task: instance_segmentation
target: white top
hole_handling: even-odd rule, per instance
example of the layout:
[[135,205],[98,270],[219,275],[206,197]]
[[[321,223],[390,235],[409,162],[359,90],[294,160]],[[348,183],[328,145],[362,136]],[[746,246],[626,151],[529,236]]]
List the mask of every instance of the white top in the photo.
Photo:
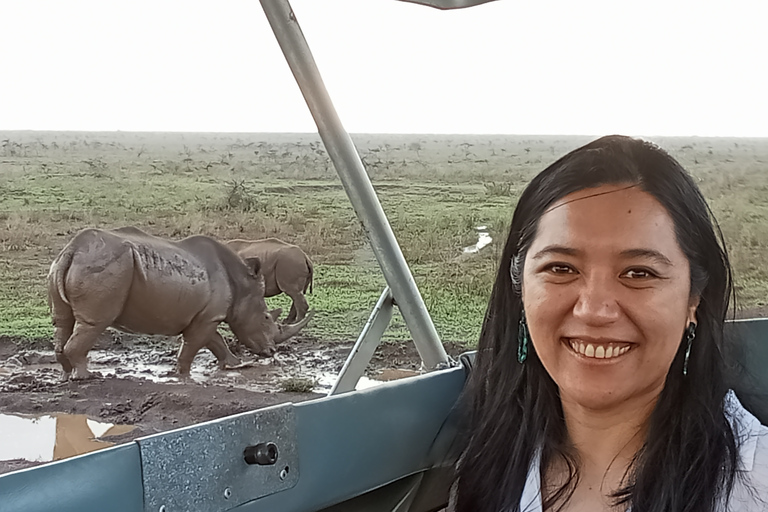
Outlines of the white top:
[[[726,396],[725,409],[739,444],[739,463],[733,490],[727,507],[723,508],[724,512],[763,512],[768,510],[768,427],[761,425],[757,419],[743,407],[733,391],[729,391]],[[540,459],[537,453],[529,470],[520,503],[521,512],[543,512],[540,482]]]

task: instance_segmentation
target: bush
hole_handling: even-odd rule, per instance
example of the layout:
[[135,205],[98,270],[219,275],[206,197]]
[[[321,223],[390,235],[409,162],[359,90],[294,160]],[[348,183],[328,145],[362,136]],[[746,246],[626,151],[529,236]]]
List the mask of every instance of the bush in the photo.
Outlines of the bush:
[[501,183],[491,182],[489,183],[484,183],[486,195],[491,196],[513,196],[514,190],[511,183]]

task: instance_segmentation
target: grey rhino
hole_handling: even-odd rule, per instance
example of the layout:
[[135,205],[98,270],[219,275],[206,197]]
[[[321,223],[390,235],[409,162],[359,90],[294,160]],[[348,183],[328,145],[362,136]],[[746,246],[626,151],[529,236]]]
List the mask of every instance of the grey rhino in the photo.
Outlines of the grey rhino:
[[312,292],[313,282],[313,265],[307,254],[299,247],[275,238],[248,240],[237,239],[224,242],[244,259],[258,257],[261,261],[265,284],[265,297],[271,297],[283,293],[291,297],[292,305],[285,321],[289,323],[302,320],[308,311],[308,304],[304,295],[307,291]]
[[152,236],[136,228],[127,227],[113,230],[83,229],[71,240],[52,263],[48,276],[48,295],[54,328],[54,346],[57,359],[63,368],[65,378],[80,379],[88,378],[87,355],[101,333],[109,326],[128,332],[164,335],[183,335],[177,363],[180,375],[189,375],[194,356],[204,345],[212,351],[222,367],[238,365],[240,361],[233,355],[216,329],[221,322],[226,322],[238,340],[255,353],[269,356],[275,352],[275,345],[300,332],[311,316],[293,325],[279,325],[267,310],[261,264],[258,259],[243,260],[226,246],[208,236],[194,236],[175,242]]

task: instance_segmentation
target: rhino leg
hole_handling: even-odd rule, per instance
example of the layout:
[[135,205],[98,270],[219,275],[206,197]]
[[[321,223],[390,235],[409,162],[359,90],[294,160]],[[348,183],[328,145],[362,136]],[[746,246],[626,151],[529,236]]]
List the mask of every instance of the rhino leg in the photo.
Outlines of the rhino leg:
[[182,343],[177,356],[177,371],[180,376],[187,377],[190,375],[192,362],[198,351],[204,346],[204,342],[191,341],[186,334],[182,338]]
[[[178,353],[177,366],[178,373],[183,377],[190,376],[192,362],[197,354],[202,348],[207,346],[212,347],[211,350],[221,363],[220,355],[226,358],[226,355],[221,350],[220,343],[226,351],[230,353],[224,341],[216,330],[219,323],[211,323],[209,322],[204,324],[194,323],[182,332],[182,343]],[[236,357],[232,354],[232,358]]]
[[54,313],[53,323],[54,325],[54,337],[53,341],[56,358],[63,370],[62,380],[66,381],[69,377],[73,368],[72,364],[68,358],[64,353],[64,349],[74,330],[75,320],[71,313],[71,309],[69,309],[69,315],[58,314]]
[[292,302],[289,312],[287,316],[284,321],[284,323],[295,323],[296,317],[296,311],[295,302]]
[[100,334],[107,328],[109,324],[89,324],[81,321],[77,321],[74,326],[73,332],[71,336],[64,346],[63,351],[63,355],[72,367],[71,380],[78,380],[88,379],[92,376],[87,367],[87,354],[93,347],[97,341]]
[[68,379],[73,369],[73,366],[69,359],[64,354],[64,347],[71,336],[74,328],[74,319],[67,325],[55,325],[54,330],[54,350],[58,363],[61,364],[63,372],[62,379],[64,382]]
[[61,364],[63,371],[62,380],[66,381],[69,377],[73,368],[69,360],[64,354],[64,347],[72,335],[75,323],[75,320],[72,308],[69,303],[63,300],[60,292],[56,285],[55,278],[49,275],[48,294],[54,332],[53,344],[57,361]]
[[226,343],[217,330],[209,340],[206,346],[214,355],[217,359],[219,363],[219,369],[223,369],[240,365],[241,363],[240,359],[235,356],[230,350]]
[[300,321],[305,317],[308,310],[308,304],[302,292],[300,291],[286,291],[285,293],[291,297],[292,303],[289,313],[285,320],[285,324],[291,324]]

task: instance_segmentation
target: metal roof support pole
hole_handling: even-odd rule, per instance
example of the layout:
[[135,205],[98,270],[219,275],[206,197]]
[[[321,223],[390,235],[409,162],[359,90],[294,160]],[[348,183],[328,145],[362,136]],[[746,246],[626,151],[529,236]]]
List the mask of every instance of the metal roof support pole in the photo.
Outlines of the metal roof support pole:
[[328,94],[313,57],[288,0],[260,0],[273,31],[298,84],[318,128],[319,134],[337,171],[354,209],[361,220],[386,281],[399,308],[425,366],[430,370],[450,364],[449,360],[388,221],[349,134],[344,129]]
[[356,386],[370,361],[392,317],[394,306],[394,301],[392,297],[390,288],[386,287],[379,299],[340,372],[334,385],[328,395],[335,395],[355,390]]

